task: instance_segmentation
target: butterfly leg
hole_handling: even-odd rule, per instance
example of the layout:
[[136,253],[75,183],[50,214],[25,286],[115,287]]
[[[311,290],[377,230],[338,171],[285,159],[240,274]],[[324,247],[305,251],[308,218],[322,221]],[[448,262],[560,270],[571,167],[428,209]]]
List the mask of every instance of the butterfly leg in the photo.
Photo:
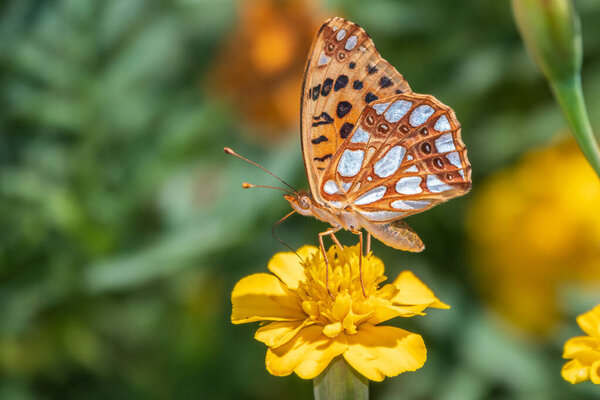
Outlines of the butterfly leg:
[[366,251],[365,255],[368,255],[370,253],[371,245],[371,236],[370,232],[367,232],[367,240]]
[[335,235],[333,231],[331,234],[331,237],[334,242],[339,248],[341,250],[343,250],[343,248],[341,244]]
[[[362,292],[365,297],[366,297],[366,292],[364,287],[362,271],[363,251],[363,235],[362,230],[358,230],[356,231],[350,231],[353,233],[358,235],[359,237],[360,250],[359,251],[359,276]],[[369,241],[370,243],[370,238]]]
[[329,265],[325,249],[323,240],[323,236],[332,235],[335,239],[336,244],[340,246],[339,241],[335,238],[334,233],[340,230],[340,228],[331,228],[327,230],[318,234],[320,246],[325,261],[326,267],[326,288],[329,295],[333,297],[329,288]]

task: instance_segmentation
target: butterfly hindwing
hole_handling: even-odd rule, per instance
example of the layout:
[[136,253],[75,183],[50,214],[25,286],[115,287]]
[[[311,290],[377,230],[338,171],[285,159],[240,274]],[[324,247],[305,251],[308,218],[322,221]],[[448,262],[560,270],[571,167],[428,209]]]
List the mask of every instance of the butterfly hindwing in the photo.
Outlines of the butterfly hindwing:
[[373,102],[366,107],[357,122],[356,126],[333,157],[324,175],[321,195],[330,204],[349,207],[369,221],[375,222],[390,221],[426,210],[442,202],[466,193],[471,187],[471,168],[466,155],[466,150],[460,136],[460,126],[453,111],[432,96],[412,93],[401,94]]
[[371,39],[362,28],[351,22],[338,17],[329,20],[322,26],[312,46],[307,63],[302,92],[301,139],[304,159],[311,191],[316,201],[322,204],[325,200],[320,196],[324,173],[342,144],[352,131],[365,106],[378,100],[395,94],[411,92],[409,85],[393,66],[383,59],[377,51]]

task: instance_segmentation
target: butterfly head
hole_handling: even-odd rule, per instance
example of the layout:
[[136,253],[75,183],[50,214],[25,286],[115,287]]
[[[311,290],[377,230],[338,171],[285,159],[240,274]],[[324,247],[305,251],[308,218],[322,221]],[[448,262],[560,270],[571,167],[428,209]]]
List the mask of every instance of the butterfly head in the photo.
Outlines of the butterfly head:
[[301,191],[296,194],[285,194],[284,197],[290,204],[294,210],[300,214],[305,216],[312,215],[312,197],[310,193]]

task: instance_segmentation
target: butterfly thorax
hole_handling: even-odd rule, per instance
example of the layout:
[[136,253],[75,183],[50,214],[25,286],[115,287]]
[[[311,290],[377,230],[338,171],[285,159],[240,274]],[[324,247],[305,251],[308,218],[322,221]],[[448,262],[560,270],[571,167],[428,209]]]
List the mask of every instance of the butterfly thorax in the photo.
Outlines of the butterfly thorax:
[[362,227],[361,218],[357,217],[356,213],[351,210],[347,210],[329,207],[328,205],[319,203],[315,201],[311,193],[307,192],[300,192],[295,195],[283,195],[295,211],[304,216],[312,216],[324,222],[331,224],[332,226],[354,231]]

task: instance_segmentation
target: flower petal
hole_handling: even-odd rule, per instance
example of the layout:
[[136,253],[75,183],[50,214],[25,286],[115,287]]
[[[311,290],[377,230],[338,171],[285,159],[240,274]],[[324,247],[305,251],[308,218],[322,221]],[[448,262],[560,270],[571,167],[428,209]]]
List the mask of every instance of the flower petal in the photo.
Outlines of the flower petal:
[[600,305],[598,305],[590,311],[577,317],[577,322],[583,331],[590,336],[600,338]]
[[[290,289],[295,290],[298,288],[298,284],[305,279],[304,266],[295,253],[291,252],[281,252],[274,255],[269,262],[268,267],[269,270],[283,281]],[[298,250],[298,254],[305,260],[311,255],[319,249],[314,246],[310,246],[306,245]]]
[[232,306],[231,323],[238,324],[263,320],[276,321],[296,321],[303,320],[307,317],[302,311],[301,307],[295,294],[288,289],[278,278],[270,274],[260,273],[245,277],[238,282],[235,286],[231,296]]
[[314,321],[306,320],[304,322],[294,321],[272,322],[258,329],[255,334],[255,339],[262,342],[270,347],[277,347],[286,343],[290,340],[304,327],[314,324]]
[[439,300],[429,288],[410,271],[402,271],[393,283],[400,291],[390,300],[396,305],[425,305],[429,307],[447,309],[451,307],[449,306]]
[[391,377],[407,371],[413,371],[423,366],[426,360],[426,348],[421,336],[395,327],[387,326],[376,326],[365,324],[360,326],[357,334],[348,336],[348,348],[343,356],[353,368],[372,381],[382,381],[385,376]]
[[600,360],[596,360],[591,366],[589,370],[589,373],[591,381],[595,384],[600,384]]
[[368,300],[368,304],[372,307],[373,311],[372,315],[370,315],[366,322],[373,325],[376,325],[398,316],[403,317],[408,317],[425,314],[421,312],[428,306],[424,305],[415,305],[395,306],[388,300],[377,298],[372,298]]
[[266,366],[268,371],[272,374],[278,376],[285,376],[294,372],[300,377],[304,379],[312,379],[319,375],[335,357],[343,353],[347,347],[346,335],[339,335],[335,338],[329,338],[322,334],[322,326],[312,325],[303,329],[287,343],[282,346],[275,348],[269,348],[266,357]]
[[595,361],[600,359],[600,352],[597,350],[599,343],[598,339],[585,336],[580,336],[569,339],[564,345],[563,358],[570,359],[577,359],[585,365],[589,365]]
[[569,382],[573,384],[579,383],[585,381],[589,379],[589,367],[583,365],[577,360],[573,360],[566,363],[561,370],[561,374],[564,379]]

